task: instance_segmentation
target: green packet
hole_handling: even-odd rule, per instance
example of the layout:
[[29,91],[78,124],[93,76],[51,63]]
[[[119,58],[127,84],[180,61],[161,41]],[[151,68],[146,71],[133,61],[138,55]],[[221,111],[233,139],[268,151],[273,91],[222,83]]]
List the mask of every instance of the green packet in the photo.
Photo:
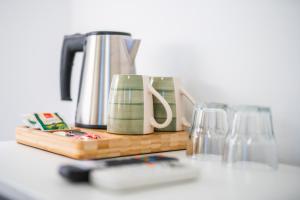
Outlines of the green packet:
[[36,128],[40,129],[44,131],[63,130],[68,130],[72,129],[70,127],[62,118],[58,113],[35,113],[27,115],[24,118],[24,122],[26,126],[28,126],[32,128]]

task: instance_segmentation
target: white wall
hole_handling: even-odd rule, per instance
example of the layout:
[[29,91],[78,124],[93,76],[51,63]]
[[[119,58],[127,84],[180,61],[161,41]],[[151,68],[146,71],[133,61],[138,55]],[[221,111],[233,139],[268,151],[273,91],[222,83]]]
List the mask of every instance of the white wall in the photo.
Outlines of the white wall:
[[59,65],[61,45],[63,36],[70,28],[70,7],[67,1],[54,0],[50,1],[28,0],[24,1],[8,0],[0,0],[0,94],[1,98],[0,103],[0,119],[1,125],[0,140],[10,140],[14,139],[14,130],[16,126],[22,124],[21,115],[35,111],[57,111],[68,114],[72,110],[70,105],[64,102],[60,103],[59,88]]
[[[187,90],[194,95],[198,101],[210,101],[223,102],[231,104],[253,104],[271,106],[273,113],[274,127],[279,146],[279,153],[281,161],[300,165],[300,126],[298,122],[300,111],[300,41],[300,1],[288,0],[276,0],[272,1],[262,0],[233,1],[215,0],[210,1],[190,0],[155,0],[149,1],[129,0],[125,1],[119,0],[106,1],[102,0],[44,1],[43,4],[31,0],[24,3],[7,3],[0,2],[0,39],[5,48],[0,49],[1,70],[0,79],[2,94],[0,109],[4,113],[9,113],[8,116],[1,115],[1,120],[4,132],[0,133],[0,138],[9,139],[13,137],[13,128],[19,121],[19,114],[39,110],[60,111],[69,119],[73,119],[74,103],[60,102],[58,80],[60,47],[63,34],[101,30],[118,30],[131,32],[133,36],[142,39],[141,47],[136,60],[137,71],[141,74],[177,76],[181,77]],[[73,80],[72,95],[75,99],[78,84],[81,56],[77,56]],[[25,31],[25,39],[20,38],[17,30]],[[37,34],[33,35],[35,30],[44,33],[43,37]],[[43,17],[47,18],[47,27],[43,22]],[[9,17],[13,8],[13,17]],[[38,86],[36,82],[44,84]],[[4,30],[3,23],[7,26]],[[8,7],[3,9],[3,5]],[[46,42],[46,46],[41,43]]]

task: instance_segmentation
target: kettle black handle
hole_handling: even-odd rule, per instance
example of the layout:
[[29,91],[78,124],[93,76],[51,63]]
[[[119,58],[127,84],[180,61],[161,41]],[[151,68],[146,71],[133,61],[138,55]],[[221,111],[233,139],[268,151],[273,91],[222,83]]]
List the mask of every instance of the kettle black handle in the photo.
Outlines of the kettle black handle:
[[71,101],[70,88],[71,81],[71,77],[73,62],[76,52],[78,52],[83,51],[85,40],[85,35],[79,34],[75,34],[73,35],[69,35],[64,37],[62,49],[61,53],[60,74],[60,83],[61,99],[63,100],[67,100]]

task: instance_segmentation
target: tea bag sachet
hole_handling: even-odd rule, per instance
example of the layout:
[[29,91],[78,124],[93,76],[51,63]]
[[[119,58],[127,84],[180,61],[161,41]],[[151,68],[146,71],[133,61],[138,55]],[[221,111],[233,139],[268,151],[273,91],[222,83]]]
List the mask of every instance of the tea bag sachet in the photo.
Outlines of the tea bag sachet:
[[65,130],[69,130],[71,129],[70,127],[62,118],[58,113],[33,113],[25,116],[24,115],[24,120],[23,120],[25,125],[31,128],[35,128],[40,129],[44,131]]

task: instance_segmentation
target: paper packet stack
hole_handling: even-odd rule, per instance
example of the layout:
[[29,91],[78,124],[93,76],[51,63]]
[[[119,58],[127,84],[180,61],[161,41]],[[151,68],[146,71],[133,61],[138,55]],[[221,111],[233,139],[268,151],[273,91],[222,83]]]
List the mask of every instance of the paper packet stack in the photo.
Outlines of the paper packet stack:
[[31,113],[33,114],[28,114],[24,116],[23,121],[25,125],[31,128],[40,129],[44,131],[48,131],[67,130],[71,130],[70,126],[66,123],[58,113]]

